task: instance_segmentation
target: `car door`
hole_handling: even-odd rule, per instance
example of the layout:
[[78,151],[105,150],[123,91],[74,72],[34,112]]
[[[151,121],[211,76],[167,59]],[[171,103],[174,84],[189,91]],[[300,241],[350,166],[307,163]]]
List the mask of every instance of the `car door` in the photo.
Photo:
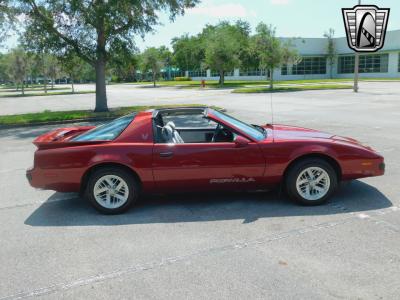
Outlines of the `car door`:
[[264,173],[265,165],[265,161],[261,151],[257,143],[251,142],[245,145],[239,145],[234,142],[214,142],[212,143],[156,144],[154,144],[153,153],[153,174],[155,183],[158,190],[165,191],[211,190],[240,189],[250,189],[259,187]]
[[210,189],[210,180],[214,178],[222,179],[231,177],[232,171],[231,170],[234,152],[234,145],[231,143],[196,143],[174,144],[160,144],[154,144],[153,153],[153,173],[154,179],[157,189],[172,191],[181,191],[193,189]]

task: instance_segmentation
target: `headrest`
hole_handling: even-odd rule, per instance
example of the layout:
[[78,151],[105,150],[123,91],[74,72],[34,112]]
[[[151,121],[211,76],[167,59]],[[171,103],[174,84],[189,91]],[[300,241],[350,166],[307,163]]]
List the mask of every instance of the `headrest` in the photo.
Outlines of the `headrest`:
[[166,142],[172,142],[173,140],[173,130],[168,124],[163,127],[161,132],[164,140]]
[[170,126],[173,130],[176,130],[176,127],[173,121],[168,121],[170,122],[167,122],[166,126]]

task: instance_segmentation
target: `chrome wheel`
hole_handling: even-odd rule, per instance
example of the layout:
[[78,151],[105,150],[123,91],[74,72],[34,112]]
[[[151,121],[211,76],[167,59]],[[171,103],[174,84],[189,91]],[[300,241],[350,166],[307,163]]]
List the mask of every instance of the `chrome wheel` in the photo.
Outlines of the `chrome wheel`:
[[300,196],[307,200],[314,201],[319,200],[325,196],[328,193],[331,183],[329,175],[325,170],[319,167],[309,167],[300,172],[297,178],[296,183],[296,189]]
[[94,197],[97,203],[103,207],[110,209],[114,209],[118,208],[122,206],[127,202],[129,195],[129,189],[127,183],[120,177],[116,175],[104,175],[98,179],[94,185],[93,192]]

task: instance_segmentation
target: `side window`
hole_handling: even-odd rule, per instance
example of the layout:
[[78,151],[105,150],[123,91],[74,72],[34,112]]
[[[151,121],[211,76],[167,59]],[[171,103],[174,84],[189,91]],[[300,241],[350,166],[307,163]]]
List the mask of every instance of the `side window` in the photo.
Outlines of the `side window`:
[[196,113],[198,114],[182,113],[162,113],[154,121],[155,126],[156,138],[157,143],[172,143],[176,144],[181,143],[206,143],[211,142],[218,124],[210,119],[204,117],[204,114]]
[[70,141],[95,141],[112,140],[119,136],[122,132],[132,121],[137,114],[131,114],[119,118],[104,124],[98,126],[84,133],[79,135]]

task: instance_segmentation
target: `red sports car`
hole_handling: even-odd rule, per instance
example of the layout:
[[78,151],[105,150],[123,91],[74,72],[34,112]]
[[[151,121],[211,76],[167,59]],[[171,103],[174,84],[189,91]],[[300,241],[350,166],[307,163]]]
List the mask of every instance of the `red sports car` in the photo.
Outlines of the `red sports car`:
[[304,205],[316,205],[325,202],[335,191],[340,181],[384,174],[384,158],[369,147],[362,145],[354,139],[342,137],[315,130],[285,125],[249,125],[217,110],[204,107],[183,107],[158,109],[129,114],[97,127],[91,126],[62,128],[40,136],[34,140],[37,149],[34,159],[34,167],[27,171],[27,177],[32,187],[66,192],[83,192],[95,208],[104,213],[112,214],[126,211],[138,198],[141,193],[224,190],[250,190],[267,189],[282,184],[291,198]]

